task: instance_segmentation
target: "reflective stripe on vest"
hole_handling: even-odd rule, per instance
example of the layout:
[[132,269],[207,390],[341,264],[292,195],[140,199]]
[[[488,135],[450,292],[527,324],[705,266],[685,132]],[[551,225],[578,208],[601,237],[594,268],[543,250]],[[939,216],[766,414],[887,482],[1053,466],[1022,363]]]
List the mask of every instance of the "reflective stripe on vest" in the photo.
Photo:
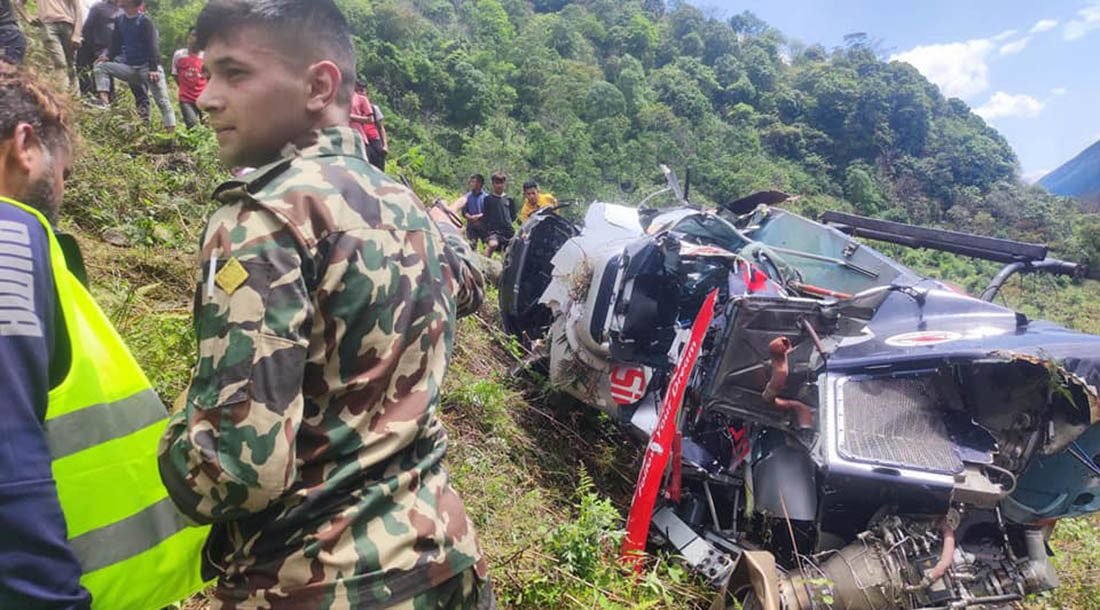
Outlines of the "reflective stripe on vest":
[[45,423],[59,501],[66,520],[69,542],[82,567],[81,584],[91,592],[93,610],[156,610],[185,598],[203,588],[199,570],[201,549],[209,529],[187,527],[161,483],[157,463],[157,443],[167,423],[168,413],[116,331],[90,295],[69,270],[60,247],[47,221],[34,209],[0,197],[0,201],[34,214],[46,229],[55,285],[71,350],[71,364],[66,378],[50,391]]
[[118,437],[133,433],[164,419],[164,415],[148,407],[160,400],[152,390],[148,389],[116,402],[95,405],[50,419],[46,423],[47,436],[51,453],[54,459],[66,457]]

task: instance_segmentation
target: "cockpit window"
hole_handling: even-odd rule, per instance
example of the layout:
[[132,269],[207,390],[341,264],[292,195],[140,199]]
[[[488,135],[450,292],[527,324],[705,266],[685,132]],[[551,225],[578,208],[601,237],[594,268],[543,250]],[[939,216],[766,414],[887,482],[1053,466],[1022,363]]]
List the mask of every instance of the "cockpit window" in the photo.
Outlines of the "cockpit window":
[[719,247],[731,252],[737,252],[750,242],[731,225],[717,216],[706,214],[693,214],[682,219],[675,226],[673,231],[683,236],[689,241],[703,245],[707,245]]

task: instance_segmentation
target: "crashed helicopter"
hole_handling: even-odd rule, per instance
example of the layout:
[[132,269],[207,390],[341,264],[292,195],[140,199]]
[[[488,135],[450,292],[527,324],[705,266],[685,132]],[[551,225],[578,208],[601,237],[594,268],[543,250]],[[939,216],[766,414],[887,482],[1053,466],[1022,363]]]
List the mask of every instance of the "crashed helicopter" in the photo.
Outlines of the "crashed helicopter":
[[[788,195],[768,191],[706,211],[690,205],[666,168],[679,207],[659,210],[593,202],[581,226],[547,209],[532,215],[512,242],[501,279],[500,310],[507,331],[543,355],[553,384],[607,414],[668,462],[655,473],[663,493],[643,510],[650,543],[672,548],[712,583],[751,608],[794,610],[829,607],[855,610],[997,608],[1059,585],[1047,542],[1057,520],[1100,511],[1100,338],[1039,321],[992,302],[1006,280],[1017,272],[1089,276],[1082,265],[1052,259],[1044,246],[828,212],[818,223],[778,207]],[[978,298],[916,273],[872,248],[858,237],[1000,261],[1006,265]],[[659,446],[661,413],[666,412],[672,436]],[[681,367],[689,351],[695,367]]]

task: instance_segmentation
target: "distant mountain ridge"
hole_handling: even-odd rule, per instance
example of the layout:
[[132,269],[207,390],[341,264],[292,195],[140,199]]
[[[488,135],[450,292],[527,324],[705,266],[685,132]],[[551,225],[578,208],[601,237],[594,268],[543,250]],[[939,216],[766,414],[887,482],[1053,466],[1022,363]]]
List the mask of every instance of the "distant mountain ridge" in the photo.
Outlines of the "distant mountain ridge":
[[1038,183],[1054,195],[1079,198],[1089,202],[1100,200],[1100,141],[1098,141],[1058,168],[1040,179]]

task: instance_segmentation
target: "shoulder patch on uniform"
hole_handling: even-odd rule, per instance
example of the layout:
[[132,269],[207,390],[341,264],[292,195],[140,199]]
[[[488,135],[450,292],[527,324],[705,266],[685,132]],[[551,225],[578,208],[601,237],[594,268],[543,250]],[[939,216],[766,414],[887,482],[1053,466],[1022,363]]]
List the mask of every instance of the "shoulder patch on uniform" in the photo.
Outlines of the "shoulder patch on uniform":
[[232,295],[249,277],[248,272],[236,257],[231,258],[215,276],[215,282],[220,287],[228,294]]

